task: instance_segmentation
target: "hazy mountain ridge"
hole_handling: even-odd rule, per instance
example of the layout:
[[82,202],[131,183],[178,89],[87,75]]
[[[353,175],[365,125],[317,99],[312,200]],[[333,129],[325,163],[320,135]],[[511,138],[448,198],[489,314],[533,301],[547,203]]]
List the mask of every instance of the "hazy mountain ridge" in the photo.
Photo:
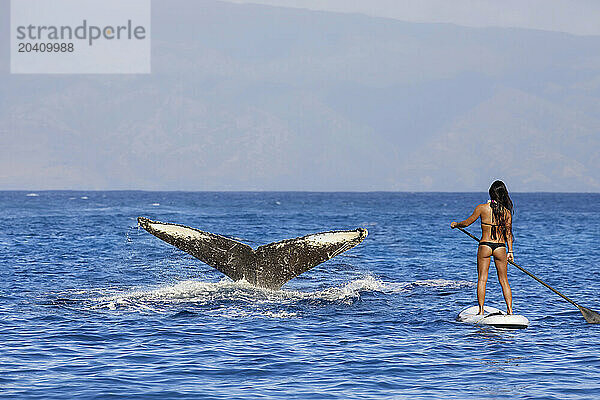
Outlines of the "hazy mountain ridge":
[[148,76],[0,76],[0,83],[6,88],[0,112],[1,188],[49,188],[237,190],[483,190],[495,176],[507,180],[513,190],[600,191],[600,163],[600,39],[529,30],[464,28],[441,24],[416,24],[363,16],[204,1],[195,1],[153,2],[153,74]]
[[[532,95],[512,89],[504,89],[459,119],[442,134],[432,140],[412,156],[404,168],[428,158],[435,161],[422,164],[421,168],[429,176],[440,170],[445,171],[448,186],[441,189],[451,190],[451,179],[454,174],[474,185],[485,185],[485,175],[511,176],[513,180],[534,190],[543,190],[550,185],[564,191],[576,191],[581,187],[587,187],[589,191],[598,191],[600,187],[597,170],[593,170],[588,167],[598,161],[600,120],[589,118],[589,126],[571,125],[579,118],[580,114]],[[482,133],[482,125],[488,127]],[[555,125],[550,127],[549,120]],[[457,164],[463,169],[458,171]],[[523,141],[525,135],[529,140]]]

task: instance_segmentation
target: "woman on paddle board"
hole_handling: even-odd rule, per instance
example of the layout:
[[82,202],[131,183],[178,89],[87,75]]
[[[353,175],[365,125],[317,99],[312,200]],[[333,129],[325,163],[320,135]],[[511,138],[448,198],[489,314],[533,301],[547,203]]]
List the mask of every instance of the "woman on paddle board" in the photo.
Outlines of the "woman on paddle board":
[[479,314],[484,314],[484,305],[486,286],[491,258],[493,256],[499,280],[507,306],[507,313],[512,315],[512,295],[507,276],[507,266],[508,260],[514,261],[513,248],[512,221],[513,204],[503,181],[497,180],[491,186],[489,190],[490,199],[487,203],[477,205],[471,216],[462,222],[451,222],[451,228],[462,227],[467,227],[477,220],[481,220],[482,237],[479,242],[477,254],[477,266],[478,272],[477,295],[479,307]]

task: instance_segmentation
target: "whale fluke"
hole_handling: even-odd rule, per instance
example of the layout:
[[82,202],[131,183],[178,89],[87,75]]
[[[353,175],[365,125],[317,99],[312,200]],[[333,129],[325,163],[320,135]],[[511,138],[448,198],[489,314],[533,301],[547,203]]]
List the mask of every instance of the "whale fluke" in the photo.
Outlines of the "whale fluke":
[[138,225],[156,237],[190,254],[236,281],[244,279],[248,282],[259,287],[271,289],[278,289],[289,280],[301,274],[362,242],[369,232],[361,227],[355,230],[322,232],[293,239],[289,239],[261,246],[255,250],[251,247],[238,241],[183,225],[153,221],[143,217],[138,217]]

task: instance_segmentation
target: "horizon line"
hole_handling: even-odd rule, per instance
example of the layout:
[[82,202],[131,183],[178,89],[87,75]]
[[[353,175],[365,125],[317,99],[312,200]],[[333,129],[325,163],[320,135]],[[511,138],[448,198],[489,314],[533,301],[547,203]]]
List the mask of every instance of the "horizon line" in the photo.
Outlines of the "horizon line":
[[[29,189],[0,189],[0,193],[7,192],[39,193],[48,192],[132,192],[163,193],[167,192],[174,193],[333,193],[420,193],[486,193],[486,190],[476,191],[469,190],[467,191],[455,191],[433,190],[429,191],[413,190],[367,190],[363,191],[357,190],[322,191],[316,190],[178,190],[163,190],[131,189],[43,189],[39,190]],[[600,191],[591,191],[587,192],[583,191],[547,191],[509,191],[509,193],[537,193],[542,194],[546,193],[551,194],[600,194]]]

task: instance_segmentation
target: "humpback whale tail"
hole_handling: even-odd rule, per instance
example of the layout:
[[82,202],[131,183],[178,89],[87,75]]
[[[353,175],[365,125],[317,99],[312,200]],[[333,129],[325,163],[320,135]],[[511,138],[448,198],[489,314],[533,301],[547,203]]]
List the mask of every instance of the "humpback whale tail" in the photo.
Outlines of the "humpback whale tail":
[[236,281],[244,279],[250,283],[263,288],[278,289],[289,280],[301,274],[362,242],[369,232],[361,227],[355,230],[322,232],[293,239],[289,239],[261,246],[255,250],[243,243],[218,235],[182,225],[153,221],[143,217],[138,217],[138,225],[156,237],[190,254]]

